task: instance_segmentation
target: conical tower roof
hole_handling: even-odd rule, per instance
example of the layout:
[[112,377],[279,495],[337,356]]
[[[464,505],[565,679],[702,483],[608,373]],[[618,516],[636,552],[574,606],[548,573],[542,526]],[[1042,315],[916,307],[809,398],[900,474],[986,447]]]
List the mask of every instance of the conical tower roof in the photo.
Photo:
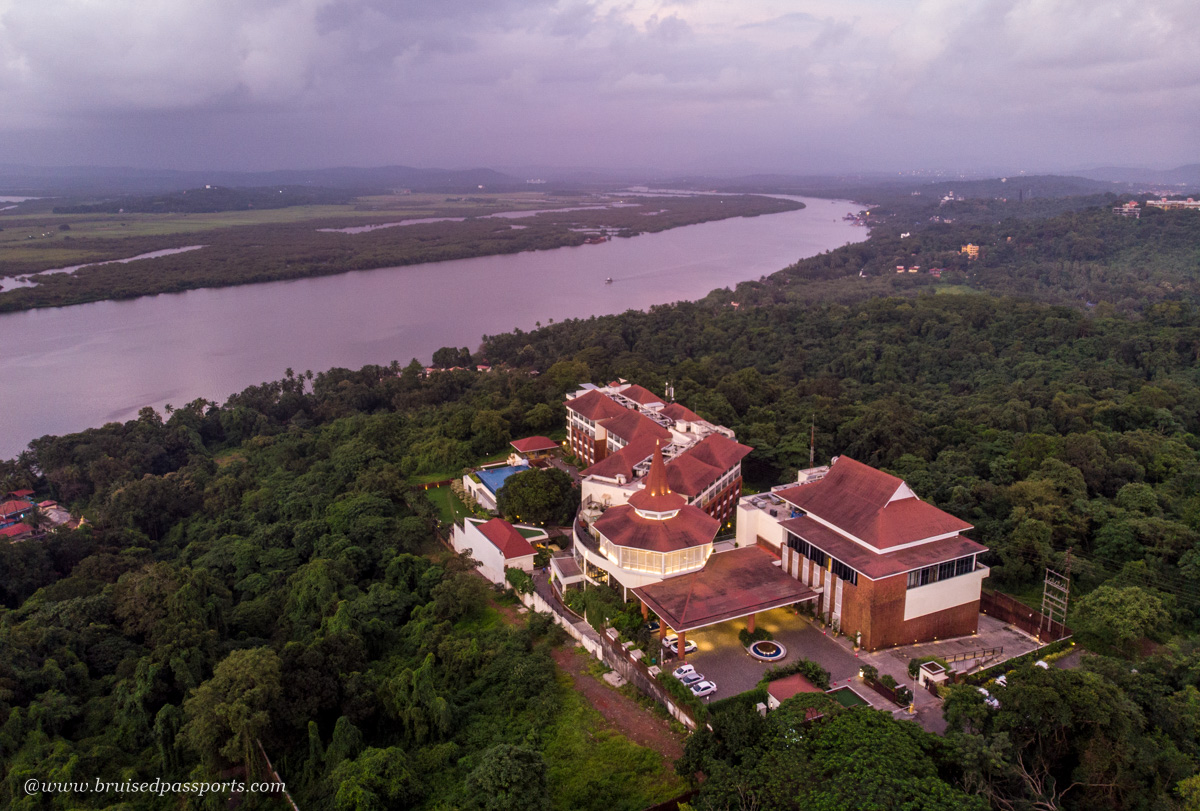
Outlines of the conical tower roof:
[[[685,497],[671,491],[668,482],[660,445],[656,444],[651,460],[651,465],[644,488],[630,496],[628,503],[640,513],[669,513],[673,515],[686,505],[687,501]],[[665,515],[661,518],[672,517]]]

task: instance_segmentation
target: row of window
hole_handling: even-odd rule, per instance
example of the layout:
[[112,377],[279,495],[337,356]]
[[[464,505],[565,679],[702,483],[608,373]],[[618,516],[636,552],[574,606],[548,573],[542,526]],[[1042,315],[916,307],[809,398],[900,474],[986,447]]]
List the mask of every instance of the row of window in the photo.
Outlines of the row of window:
[[970,573],[975,570],[975,555],[948,561],[908,573],[907,588],[911,589]]
[[831,572],[836,576],[852,585],[857,585],[857,571],[804,540],[789,532],[787,538],[787,546],[812,561],[819,567],[824,568],[828,565]]

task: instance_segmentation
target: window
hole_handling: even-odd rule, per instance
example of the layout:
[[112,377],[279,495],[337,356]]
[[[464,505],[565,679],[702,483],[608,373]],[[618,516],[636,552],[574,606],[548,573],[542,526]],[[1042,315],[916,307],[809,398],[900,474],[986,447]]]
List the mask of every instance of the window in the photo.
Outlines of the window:
[[802,556],[811,560],[818,566],[824,567],[830,557],[824,552],[791,533],[788,533],[787,540],[787,545]]
[[834,575],[853,585],[857,585],[857,572],[847,565],[836,559],[832,559],[831,570]]
[[973,572],[975,568],[975,556],[972,555],[916,570],[909,572],[907,578],[907,588],[911,589]]

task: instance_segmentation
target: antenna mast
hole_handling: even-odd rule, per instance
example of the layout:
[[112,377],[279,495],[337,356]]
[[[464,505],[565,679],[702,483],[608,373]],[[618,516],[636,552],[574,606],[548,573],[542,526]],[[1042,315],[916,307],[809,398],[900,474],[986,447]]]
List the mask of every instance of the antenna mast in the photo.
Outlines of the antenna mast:
[[810,438],[810,469],[815,467],[815,414],[812,416]]

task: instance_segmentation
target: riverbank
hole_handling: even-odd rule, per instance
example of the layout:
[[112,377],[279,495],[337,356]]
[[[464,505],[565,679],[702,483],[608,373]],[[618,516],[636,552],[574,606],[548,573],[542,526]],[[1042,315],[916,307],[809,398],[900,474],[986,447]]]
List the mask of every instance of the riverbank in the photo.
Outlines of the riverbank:
[[[526,196],[517,200],[531,211],[513,210],[513,201],[496,196],[465,210],[462,198],[447,198],[441,205],[380,207],[363,216],[332,216],[329,206],[311,207],[320,217],[304,216],[302,207],[262,213],[224,212],[209,229],[195,227],[196,218],[185,215],[102,215],[103,226],[97,225],[97,215],[31,215],[2,219],[0,226],[14,235],[0,240],[0,265],[8,276],[0,281],[0,313],[204,289],[328,276],[349,272],[583,245],[601,233],[620,238],[735,217],[753,217],[795,210],[803,206],[795,200],[753,195],[698,195],[666,199],[606,195],[581,197]],[[86,265],[74,273],[49,273],[50,269]],[[204,244],[203,250],[179,252],[183,244]],[[128,227],[129,236],[112,236],[114,228]],[[414,219],[411,214],[422,215],[403,227],[380,227]],[[128,261],[132,257],[153,253],[154,257]],[[129,220],[114,227],[113,216]],[[521,218],[518,225],[499,215]],[[253,224],[229,225],[242,220]],[[581,199],[592,204],[580,208]]]
[[592,245],[348,273],[339,275],[37,310],[0,315],[0,377],[21,383],[0,391],[0,459],[15,456],[36,436],[67,433],[135,417],[142,407],[178,406],[201,397],[219,402],[251,385],[279,378],[287,368],[303,371],[429,359],[440,346],[478,346],[482,336],[534,329],[539,323],[617,313],[675,301],[701,299],[712,291],[771,274],[800,260],[866,238],[866,229],[853,227],[839,218],[851,204],[799,198],[809,207],[767,216],[730,218]]

